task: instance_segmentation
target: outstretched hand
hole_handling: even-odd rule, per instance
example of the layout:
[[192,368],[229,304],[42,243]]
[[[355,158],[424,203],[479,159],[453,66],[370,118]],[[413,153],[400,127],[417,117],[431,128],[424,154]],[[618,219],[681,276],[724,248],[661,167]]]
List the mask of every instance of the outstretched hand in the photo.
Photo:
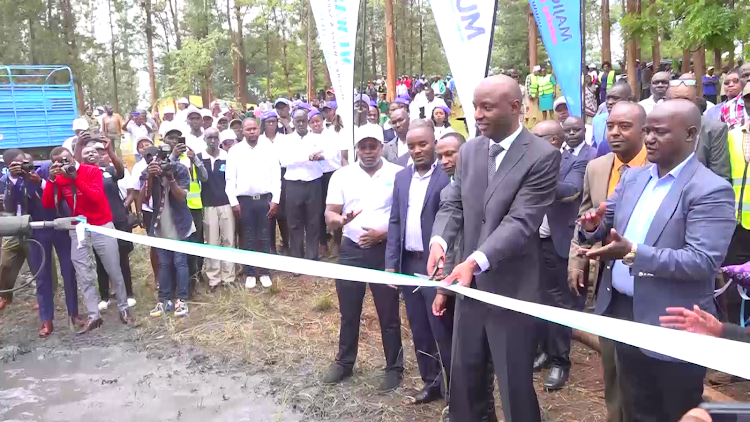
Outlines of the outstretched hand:
[[597,209],[593,209],[587,212],[581,217],[579,221],[579,225],[587,232],[591,232],[595,231],[602,221],[606,210],[606,203],[602,202]]
[[588,258],[592,259],[608,261],[621,259],[632,250],[632,243],[627,238],[620,236],[615,229],[611,229],[610,234],[610,242],[607,244],[598,248],[589,249],[584,247],[579,248]]

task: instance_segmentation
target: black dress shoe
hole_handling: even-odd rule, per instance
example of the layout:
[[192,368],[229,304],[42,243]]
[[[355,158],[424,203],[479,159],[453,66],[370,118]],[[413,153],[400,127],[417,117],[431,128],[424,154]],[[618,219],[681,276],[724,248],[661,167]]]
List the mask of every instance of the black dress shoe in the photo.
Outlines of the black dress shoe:
[[78,331],[79,336],[80,335],[85,334],[94,330],[100,327],[101,327],[103,322],[101,318],[97,318],[99,319],[88,319],[82,330]]
[[548,355],[543,352],[536,356],[536,357],[533,363],[533,372],[538,372],[542,370],[543,368],[547,366],[548,362]]
[[325,384],[335,384],[340,382],[352,375],[352,368],[346,368],[341,365],[335,363],[331,365],[328,373],[323,377],[322,382]]
[[569,368],[565,368],[557,365],[553,365],[550,370],[544,382],[544,388],[548,391],[553,391],[561,389],[565,384],[569,377]]
[[397,371],[386,371],[385,375],[381,383],[378,388],[378,393],[386,393],[395,390],[400,385],[402,378],[402,373]]
[[442,395],[439,388],[425,388],[419,392],[415,397],[414,404],[423,404],[432,402],[442,398]]

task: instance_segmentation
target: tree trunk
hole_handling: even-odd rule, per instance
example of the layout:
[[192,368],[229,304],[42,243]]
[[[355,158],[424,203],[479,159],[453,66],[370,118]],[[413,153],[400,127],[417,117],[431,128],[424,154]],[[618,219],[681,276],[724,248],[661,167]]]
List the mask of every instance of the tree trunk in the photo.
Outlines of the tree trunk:
[[[653,72],[655,73],[659,71],[660,69],[661,58],[660,53],[660,48],[659,31],[658,26],[654,31],[652,39],[652,52]],[[650,0],[651,7],[655,4],[655,0]],[[652,12],[654,14],[657,12],[653,9]]]
[[[282,12],[282,16],[281,25],[279,25],[278,17],[276,13],[276,8],[273,9],[274,17],[276,25],[280,30],[280,33],[282,37],[282,58],[283,70],[285,78],[287,97],[291,98],[292,95],[289,75],[287,48],[287,41],[285,31],[286,25],[286,21]],[[282,1],[280,6],[283,11],[284,6]]]
[[312,61],[312,26],[313,22],[311,8],[310,0],[307,0],[307,15],[306,19],[307,33],[306,51],[307,75],[307,102],[312,102],[315,97],[314,74],[313,76],[314,71]]
[[242,11],[239,5],[235,1],[235,15],[237,23],[236,37],[236,42],[238,51],[238,55],[237,59],[238,63],[238,79],[240,88],[239,92],[240,96],[240,101],[242,109],[244,109],[248,101],[247,74],[247,67],[244,46],[244,36],[243,32],[244,18],[245,11]]
[[144,9],[146,16],[146,36],[147,44],[148,66],[150,94],[150,100],[151,106],[155,105],[157,101],[157,96],[155,76],[154,63],[153,38],[152,12],[151,9],[151,0],[144,0]]
[[705,47],[701,45],[693,54],[694,74],[697,82],[696,87],[696,91],[698,96],[703,96],[703,89],[702,78],[706,72]]
[[729,51],[728,58],[728,66],[730,69],[734,68],[735,64],[735,47],[733,43]]
[[611,62],[612,58],[611,59],[610,26],[610,19],[609,0],[602,0],[601,11],[601,18],[602,40],[602,62]]
[[689,50],[685,49],[683,52],[681,70],[682,74],[691,72],[690,71],[690,63],[691,55]]
[[117,69],[116,60],[115,39],[113,27],[113,19],[112,2],[115,0],[108,0],[109,22],[111,38],[110,44],[111,50],[112,72],[112,78],[113,104],[112,104],[114,112],[119,114],[118,92],[118,88]]
[[168,0],[167,2],[169,6],[174,28],[176,50],[180,50],[182,46],[181,42],[181,38],[179,28],[178,9],[177,4],[177,0],[174,0],[174,5],[172,4],[172,0]]
[[[404,69],[404,74],[406,71],[406,56],[407,50],[405,44],[406,43],[402,43],[402,47],[400,50],[401,56],[400,60]],[[400,14],[405,17],[407,13],[407,7],[406,0],[401,0],[402,9]],[[406,33],[406,26],[400,29],[401,39],[404,40]]]
[[371,19],[369,25],[369,33],[371,49],[371,80],[374,81],[378,79],[377,70],[376,45],[374,33],[373,28],[374,28],[375,14],[376,9],[375,6],[375,2],[373,2],[372,5]]
[[228,32],[231,48],[231,55],[233,70],[234,94],[234,98],[236,102],[240,102],[240,92],[239,73],[238,58],[239,52],[235,35],[232,29],[232,22],[230,8],[230,0],[226,0],[226,18],[228,26]]
[[396,71],[397,73],[396,57],[393,21],[393,0],[385,0],[385,16],[386,38],[387,62],[387,96],[386,101],[390,102],[394,100],[396,96]]
[[538,59],[537,38],[538,36],[537,27],[533,13],[531,13],[530,9],[527,5],[528,14],[527,15],[528,38],[529,60],[529,66],[530,70],[534,68],[538,63]]
[[420,46],[420,75],[424,75],[424,49],[423,34],[424,20],[422,10],[422,0],[420,0],[419,8],[420,20],[419,26]]
[[[637,81],[637,46],[635,37],[631,37],[631,39],[625,41],[626,47],[626,67],[627,81],[630,86],[636,100],[638,99],[639,91]],[[627,0],[627,14],[633,16],[637,13],[637,6],[636,4],[637,0]]]
[[[414,30],[413,17],[413,13],[410,13],[409,20],[409,55],[408,74],[413,76],[413,67],[414,57],[413,50]],[[409,0],[409,10],[412,11],[414,10],[414,0]]]
[[267,79],[266,86],[266,95],[268,100],[271,101],[271,78],[270,55],[270,39],[269,32],[270,34],[269,27],[269,20],[270,16],[267,15],[265,20],[266,24],[265,32],[266,38],[266,81]]
[[84,112],[84,94],[81,75],[79,72],[80,68],[78,65],[80,61],[75,35],[75,19],[73,15],[71,0],[60,0],[60,6],[63,16],[63,25],[64,35],[67,47],[68,59],[74,78],[74,82],[76,94],[78,111],[81,116]]
[[28,17],[29,39],[29,46],[31,63],[35,65],[39,64],[36,52],[36,34],[34,22],[34,18]]
[[722,72],[722,53],[720,49],[715,49],[714,52],[714,61],[713,65],[715,70],[715,74],[719,74],[719,76]]
[[330,77],[330,73],[327,64],[328,63],[324,61],[325,79],[325,88],[328,89],[332,87],[332,82]]

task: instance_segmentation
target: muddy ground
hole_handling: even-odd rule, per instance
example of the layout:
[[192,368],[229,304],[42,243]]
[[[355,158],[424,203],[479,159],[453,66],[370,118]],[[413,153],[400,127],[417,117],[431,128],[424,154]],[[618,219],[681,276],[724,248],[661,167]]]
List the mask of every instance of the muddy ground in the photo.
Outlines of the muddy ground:
[[[200,287],[190,306],[190,316],[184,319],[148,317],[156,296],[146,250],[138,246],[131,259],[137,300],[135,328],[120,325],[113,304],[104,315],[104,328],[84,336],[77,336],[67,327],[61,291],[56,299],[55,333],[48,339],[37,338],[38,318],[32,290],[21,292],[0,317],[0,420],[39,421],[111,420],[116,421],[420,421],[440,421],[443,403],[415,406],[409,402],[421,386],[405,312],[402,304],[402,330],[406,370],[403,385],[393,393],[381,395],[376,392],[384,364],[378,323],[371,297],[368,293],[362,319],[359,354],[354,376],[338,386],[324,386],[319,381],[334,358],[338,340],[338,305],[332,280],[276,273],[273,288],[248,292],[239,287],[223,288],[212,294]],[[541,390],[544,373],[535,375],[540,404],[547,421],[605,421],[605,412],[599,354],[576,342],[572,351],[573,369],[570,382],[560,392],[548,393]]]

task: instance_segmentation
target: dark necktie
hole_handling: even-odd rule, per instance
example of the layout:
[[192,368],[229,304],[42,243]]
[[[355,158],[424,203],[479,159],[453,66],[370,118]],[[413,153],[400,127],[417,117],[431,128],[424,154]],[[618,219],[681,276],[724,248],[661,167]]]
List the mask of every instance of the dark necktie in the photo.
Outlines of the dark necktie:
[[496,162],[496,158],[504,149],[500,144],[492,141],[491,142],[489,150],[488,165],[488,183],[492,181],[497,169]]
[[618,170],[620,177],[621,181],[623,179],[624,175],[627,171],[629,169],[629,165],[627,164],[622,164],[620,168]]
[[569,153],[573,155],[575,155],[574,153],[575,149],[571,147],[569,147],[568,150]]

